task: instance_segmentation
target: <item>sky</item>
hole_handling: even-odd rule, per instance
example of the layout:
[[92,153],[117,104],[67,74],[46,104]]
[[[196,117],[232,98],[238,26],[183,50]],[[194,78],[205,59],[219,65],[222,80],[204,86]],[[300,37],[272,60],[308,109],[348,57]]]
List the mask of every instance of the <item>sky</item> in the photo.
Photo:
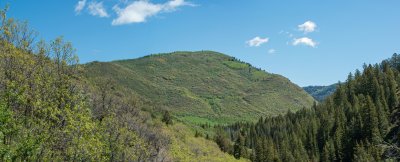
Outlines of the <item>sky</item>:
[[0,6],[10,5],[8,16],[21,20],[27,20],[32,28],[40,33],[38,39],[44,39],[50,41],[60,36],[73,43],[82,64],[93,61],[106,61],[136,58],[151,54],[178,51],[189,51],[210,50],[220,52],[237,58],[272,73],[283,75],[300,86],[317,85],[329,85],[340,81],[344,81],[349,73],[361,68],[364,63],[378,63],[396,53],[400,53],[400,23],[399,0],[337,0],[331,1],[309,0],[159,0],[8,0],[0,0]]

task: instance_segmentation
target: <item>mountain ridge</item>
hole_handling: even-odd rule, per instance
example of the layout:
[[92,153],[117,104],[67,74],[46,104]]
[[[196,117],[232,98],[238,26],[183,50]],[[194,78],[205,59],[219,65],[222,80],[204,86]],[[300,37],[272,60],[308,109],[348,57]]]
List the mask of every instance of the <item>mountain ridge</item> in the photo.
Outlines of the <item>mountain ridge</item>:
[[210,51],[205,51],[191,52],[185,51],[162,54],[150,55],[135,59],[128,59],[109,62],[92,62],[84,65],[85,71],[85,75],[91,82],[95,82],[100,79],[109,78],[113,80],[124,88],[136,93],[150,103],[149,109],[156,110],[165,110],[172,111],[178,119],[187,122],[200,124],[209,123],[230,123],[235,122],[239,119],[245,121],[254,121],[261,116],[271,116],[285,113],[289,110],[296,111],[304,107],[310,107],[313,101],[312,97],[295,84],[291,83],[289,79],[279,75],[265,72],[233,57],[216,52]]
[[338,84],[331,84],[333,85],[323,86],[309,86],[303,87],[304,90],[312,96],[318,101],[321,102],[327,98],[329,96],[335,92]]

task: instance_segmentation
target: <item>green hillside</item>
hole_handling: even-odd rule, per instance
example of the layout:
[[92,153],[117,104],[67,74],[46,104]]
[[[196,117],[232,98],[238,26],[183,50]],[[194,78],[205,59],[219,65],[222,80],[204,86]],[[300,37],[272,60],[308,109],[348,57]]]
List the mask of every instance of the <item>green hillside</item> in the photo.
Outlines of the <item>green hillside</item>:
[[310,107],[314,101],[313,98],[302,89],[282,76],[265,72],[253,67],[246,63],[239,61],[232,57],[220,53],[208,51],[202,51],[200,52],[177,52],[165,54],[152,55],[137,59],[125,60],[109,62],[93,62],[85,65],[85,75],[90,81],[94,83],[105,78],[113,80],[119,88],[126,93],[133,93],[141,97],[147,107],[151,110],[156,110],[156,112],[161,112],[158,110],[169,110],[181,121],[193,123],[230,123],[242,120],[245,121],[255,121],[261,116],[265,116],[282,114],[290,110],[295,111],[305,107]]
[[324,100],[329,96],[335,92],[337,87],[337,84],[331,84],[333,85],[325,86],[311,86],[303,87],[303,89],[316,99],[316,100],[320,102]]

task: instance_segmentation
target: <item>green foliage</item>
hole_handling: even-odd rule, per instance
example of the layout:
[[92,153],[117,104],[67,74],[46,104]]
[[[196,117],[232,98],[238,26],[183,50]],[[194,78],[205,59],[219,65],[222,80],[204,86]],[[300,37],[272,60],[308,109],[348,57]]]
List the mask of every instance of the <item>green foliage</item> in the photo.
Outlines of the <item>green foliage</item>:
[[218,131],[216,134],[215,139],[214,139],[217,144],[221,150],[221,151],[226,152],[230,152],[232,150],[231,145],[229,140],[222,131]]
[[102,78],[112,78],[123,95],[132,95],[139,96],[145,103],[143,108],[147,111],[153,112],[162,115],[163,110],[168,110],[177,120],[192,124],[205,124],[210,123],[215,124],[233,123],[238,120],[249,121],[254,121],[261,116],[271,116],[285,113],[287,110],[296,111],[304,107],[310,107],[314,99],[299,87],[293,84],[287,79],[279,75],[267,73],[253,67],[246,63],[240,62],[233,58],[219,53],[210,51],[200,51],[198,52],[176,52],[168,54],[151,55],[146,57],[136,59],[116,61],[104,63],[100,62],[94,62],[84,65],[85,75],[92,83]]
[[160,142],[163,137],[153,135],[155,131],[146,127],[147,117],[133,108],[138,105],[130,103],[134,98],[130,96],[130,100],[120,97],[114,100],[113,88],[105,85],[103,89],[91,85],[87,85],[81,75],[81,69],[71,43],[65,41],[60,37],[49,43],[43,41],[33,44],[33,32],[28,27],[26,23],[7,18],[5,9],[1,12],[0,37],[0,161],[150,161],[167,155],[156,151],[155,147],[162,148],[167,145]]
[[242,158],[238,160],[228,154],[223,152],[219,149],[217,144],[210,140],[200,137],[195,138],[194,133],[196,133],[187,126],[181,123],[175,123],[175,124],[167,127],[163,127],[162,133],[167,135],[167,136],[171,137],[169,149],[170,158],[164,159],[166,161],[180,161],[184,162],[201,161],[224,162],[231,161],[249,161],[246,159]]
[[[365,149],[369,147],[366,147],[362,144],[357,144],[355,150],[353,161],[358,162],[369,162],[378,161],[378,159],[375,159],[372,153],[368,150]],[[370,149],[372,149],[371,147]]]
[[239,134],[235,142],[233,149],[233,154],[236,159],[240,159],[242,157],[246,157],[246,151],[244,147],[244,138],[243,136]]
[[250,68],[251,67],[247,64],[242,62],[239,62],[232,60],[228,61],[223,61],[223,65],[224,64],[230,68],[233,69],[237,70],[241,70]]
[[0,155],[1,159],[5,160],[6,159],[10,159],[13,153],[10,151],[12,151],[10,145],[10,139],[12,135],[16,133],[15,122],[14,122],[12,117],[13,117],[12,111],[10,111],[1,101],[0,103]]

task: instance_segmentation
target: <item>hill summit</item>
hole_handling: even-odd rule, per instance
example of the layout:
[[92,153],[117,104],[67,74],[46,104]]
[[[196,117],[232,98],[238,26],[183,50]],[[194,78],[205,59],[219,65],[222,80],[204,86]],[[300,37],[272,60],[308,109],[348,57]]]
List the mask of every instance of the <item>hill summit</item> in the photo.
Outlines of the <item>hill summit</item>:
[[124,60],[108,62],[93,62],[85,65],[85,75],[89,81],[94,82],[107,78],[111,79],[126,93],[132,93],[141,97],[146,105],[159,112],[159,110],[167,110],[172,112],[176,118],[184,122],[197,123],[230,123],[238,121],[255,121],[261,116],[271,116],[285,113],[289,110],[294,111],[298,110],[304,107],[310,107],[315,100],[301,88],[282,76],[266,72],[247,63],[238,60],[234,58],[220,53],[209,51],[200,51],[198,52],[176,52],[165,54],[161,54],[151,55],[136,59]]

